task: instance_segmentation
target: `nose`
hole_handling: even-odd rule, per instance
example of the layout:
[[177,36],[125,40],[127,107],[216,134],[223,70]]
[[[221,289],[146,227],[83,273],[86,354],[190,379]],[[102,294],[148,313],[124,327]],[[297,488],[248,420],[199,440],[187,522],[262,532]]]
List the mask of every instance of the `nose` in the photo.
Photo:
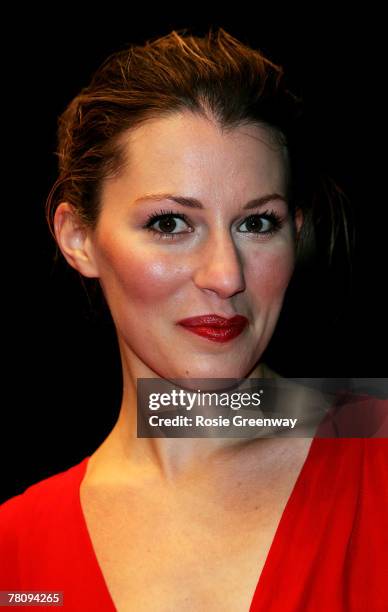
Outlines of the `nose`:
[[243,271],[243,263],[240,255],[229,232],[220,232],[216,235],[208,236],[208,242],[206,247],[200,247],[201,251],[194,275],[194,282],[199,289],[215,292],[220,298],[228,298],[245,289],[245,281]]

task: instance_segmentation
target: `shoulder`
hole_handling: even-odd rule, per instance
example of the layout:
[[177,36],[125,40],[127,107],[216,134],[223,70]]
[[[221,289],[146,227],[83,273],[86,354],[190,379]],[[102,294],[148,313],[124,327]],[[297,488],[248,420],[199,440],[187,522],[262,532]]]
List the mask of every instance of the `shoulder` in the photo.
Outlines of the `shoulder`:
[[31,485],[23,492],[7,500],[0,505],[0,512],[1,524],[5,520],[9,521],[23,513],[34,510],[38,512],[42,510],[50,499],[54,500],[57,502],[64,496],[75,483],[86,465],[87,457],[80,462],[62,471]]
[[386,453],[388,436],[388,399],[376,397],[366,394],[358,394],[350,392],[341,392],[335,399],[330,412],[330,417],[338,436],[352,438],[363,438],[370,441],[374,440],[375,444],[370,442],[366,446],[372,453]]
[[51,564],[55,563],[56,556],[66,549],[66,539],[70,534],[70,527],[77,522],[79,497],[79,485],[86,467],[88,458],[84,458],[80,463],[29,486],[24,492],[9,499],[0,506],[0,581],[4,588],[18,589],[24,587],[28,589],[41,576],[49,576]]
[[23,538],[26,542],[33,533],[38,533],[42,527],[49,530],[53,524],[61,521],[72,505],[78,492],[77,486],[79,484],[86,466],[87,458],[84,458],[80,463],[42,480],[30,486],[23,492],[7,500],[0,505],[0,547],[9,545],[17,539]]

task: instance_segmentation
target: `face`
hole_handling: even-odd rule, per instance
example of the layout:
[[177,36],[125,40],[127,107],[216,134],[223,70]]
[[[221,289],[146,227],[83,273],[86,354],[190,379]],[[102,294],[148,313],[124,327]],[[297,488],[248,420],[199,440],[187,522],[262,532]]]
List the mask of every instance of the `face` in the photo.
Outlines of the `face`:
[[[121,350],[125,352],[126,360],[137,377],[160,376],[164,378],[241,378],[248,375],[258,362],[272,335],[279,316],[285,292],[294,270],[295,240],[294,226],[285,200],[287,183],[287,159],[285,150],[276,142],[267,128],[250,125],[222,133],[214,122],[185,113],[152,121],[140,127],[127,138],[128,164],[121,176],[105,182],[102,197],[102,208],[97,226],[90,238],[96,269],[116,327]],[[195,334],[177,323],[183,319],[211,313],[229,318],[237,314],[247,317],[248,323],[241,333],[229,341],[220,342]],[[150,194],[168,194],[197,200],[195,207],[167,198]],[[277,194],[269,201],[246,208],[247,203],[270,194]]]

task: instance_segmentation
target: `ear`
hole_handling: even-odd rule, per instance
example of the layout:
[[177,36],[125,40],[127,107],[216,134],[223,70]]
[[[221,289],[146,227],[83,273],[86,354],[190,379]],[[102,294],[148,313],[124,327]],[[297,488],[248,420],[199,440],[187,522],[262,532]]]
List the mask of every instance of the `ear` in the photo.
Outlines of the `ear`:
[[69,264],[84,276],[89,277],[99,277],[90,236],[90,232],[81,221],[74,207],[67,202],[63,202],[56,208],[54,219],[54,229],[57,242],[62,253]]

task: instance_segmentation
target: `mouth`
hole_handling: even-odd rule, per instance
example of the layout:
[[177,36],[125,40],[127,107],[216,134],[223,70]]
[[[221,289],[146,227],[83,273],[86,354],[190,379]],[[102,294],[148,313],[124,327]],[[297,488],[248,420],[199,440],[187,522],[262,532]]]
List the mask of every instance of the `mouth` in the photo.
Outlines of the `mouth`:
[[248,319],[241,315],[235,315],[229,319],[215,314],[208,314],[181,320],[177,323],[187,330],[215,342],[227,342],[240,335],[248,323]]

